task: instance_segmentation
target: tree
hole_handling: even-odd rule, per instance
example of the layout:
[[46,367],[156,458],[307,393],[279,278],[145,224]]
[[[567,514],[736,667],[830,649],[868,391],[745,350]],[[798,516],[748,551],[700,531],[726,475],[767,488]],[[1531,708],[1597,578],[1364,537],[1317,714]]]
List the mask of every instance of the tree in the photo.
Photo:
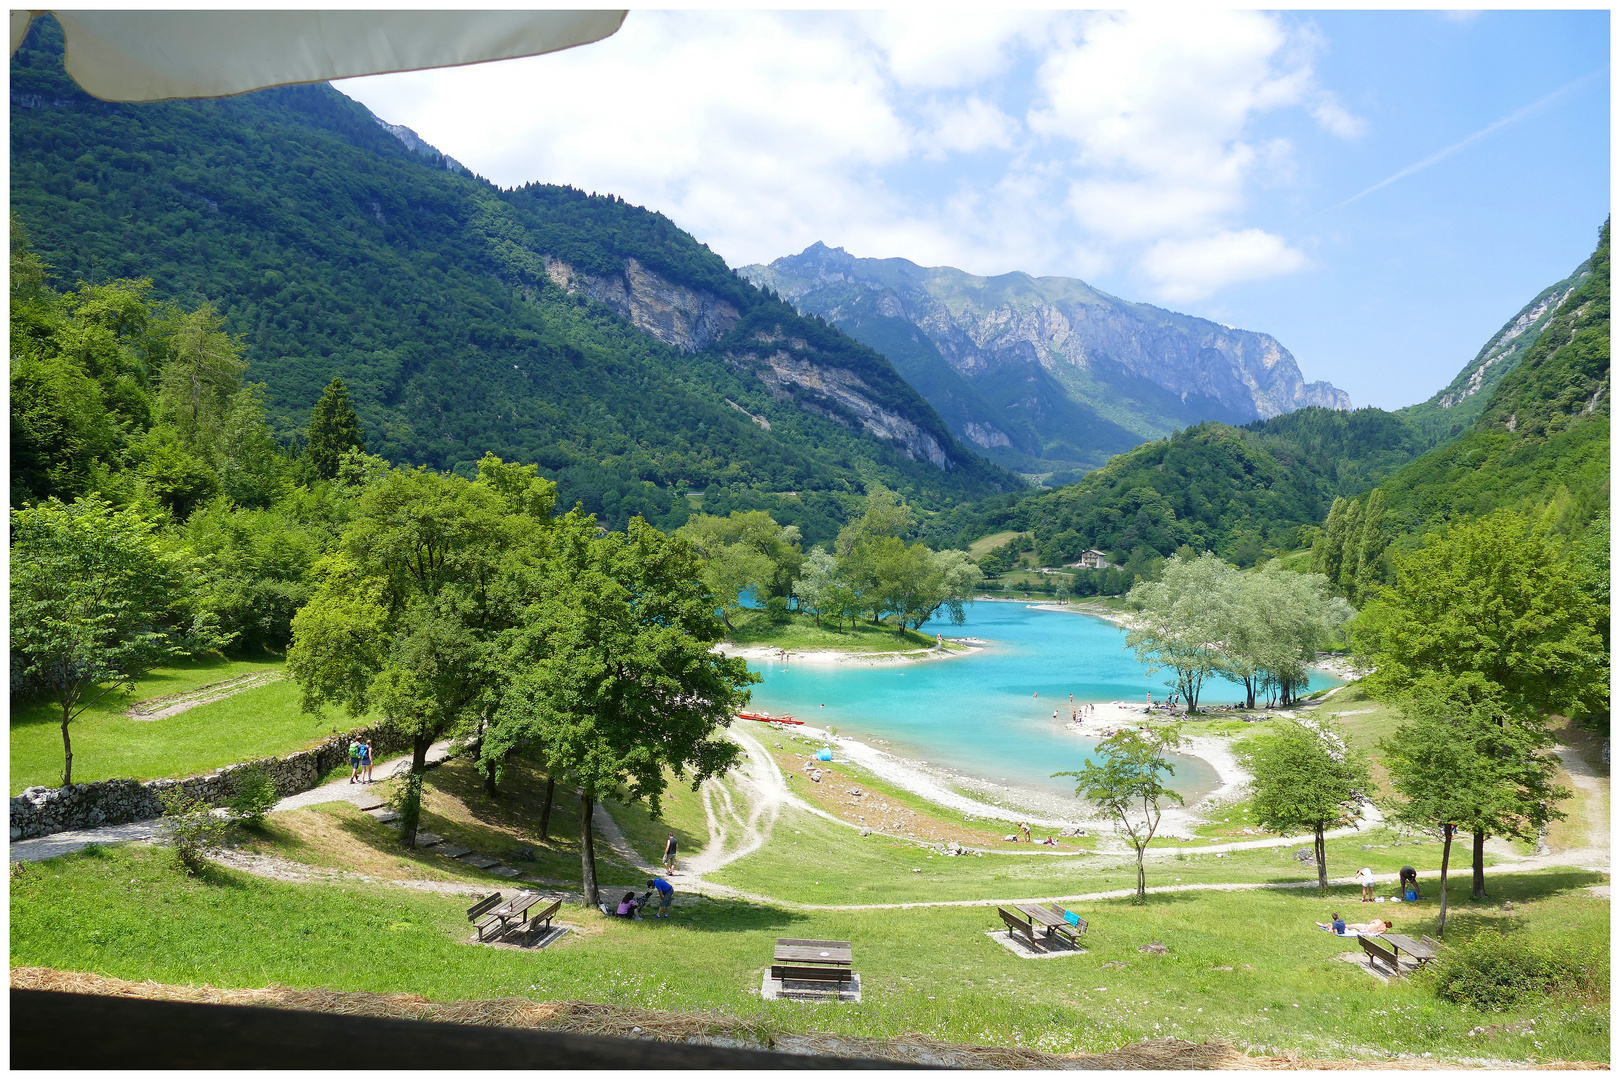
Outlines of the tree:
[[10,645],[14,666],[27,680],[49,692],[59,711],[64,752],[63,787],[72,783],[73,752],[69,726],[87,709],[114,693],[128,693],[150,669],[173,657],[224,645],[211,617],[202,612],[185,628],[187,559],[163,551],[152,527],[133,510],[117,511],[93,496],[65,505],[56,499],[11,513]]
[[[1570,793],[1550,783],[1557,770],[1557,760],[1538,752],[1550,742],[1544,728],[1513,716],[1504,693],[1475,672],[1456,677],[1430,676],[1414,684],[1401,703],[1406,720],[1390,738],[1379,742],[1392,786],[1400,797],[1391,807],[1390,818],[1413,826],[1439,829],[1444,843],[1441,877],[1440,935],[1444,932],[1451,840],[1458,826],[1476,831],[1476,850],[1482,853],[1484,836],[1495,833],[1531,840],[1546,823],[1565,816],[1553,805]],[[1483,897],[1483,864],[1477,860],[1474,875],[1475,897]]]
[[[295,618],[287,667],[301,686],[304,710],[313,712],[327,704],[339,705],[357,717],[378,706],[389,723],[412,738],[412,776],[423,773],[430,744],[456,729],[469,729],[492,712],[507,679],[497,657],[497,637],[513,625],[552,529],[549,514],[555,486],[535,475],[534,466],[514,466],[486,454],[477,482],[422,469],[390,471],[363,489],[335,550],[315,566],[315,593]],[[403,843],[412,845],[418,821],[406,814],[401,822]]]
[[1238,571],[1209,552],[1193,559],[1178,554],[1165,561],[1158,581],[1138,583],[1126,598],[1138,611],[1126,639],[1150,673],[1169,667],[1174,677],[1165,684],[1184,697],[1188,714],[1195,712],[1203,681],[1222,666],[1219,646],[1220,628],[1232,619],[1223,609],[1236,593],[1231,580]]
[[792,592],[802,607],[814,614],[818,627],[823,614],[836,611],[834,596],[837,562],[832,553],[820,548],[813,548],[804,559],[801,569],[801,576],[793,581]]
[[742,661],[709,651],[721,635],[710,595],[700,580],[700,557],[685,538],[667,536],[635,517],[626,532],[597,537],[593,521],[575,511],[560,520],[556,553],[547,570],[547,583],[512,634],[506,661],[518,671],[494,721],[506,739],[528,738],[541,748],[550,766],[579,784],[582,878],[586,906],[598,904],[592,816],[596,802],[606,794],[646,803],[656,817],[669,774],[691,779],[693,786],[728,769],[739,757],[739,747],[719,734],[747,698],[746,686],[757,679]]
[[307,453],[310,467],[317,478],[330,480],[336,476],[342,454],[350,450],[365,451],[364,437],[360,423],[341,378],[334,377],[326,387],[313,410],[307,434],[308,442]]
[[214,448],[233,395],[239,390],[246,363],[240,357],[244,345],[223,330],[223,321],[206,302],[193,311],[179,314],[168,331],[168,353],[162,368],[158,400],[160,411],[179,431],[189,445],[206,453]]
[[1174,775],[1174,768],[1165,755],[1183,744],[1179,727],[1173,726],[1137,730],[1123,729],[1096,746],[1102,763],[1098,764],[1088,759],[1082,770],[1053,773],[1078,779],[1076,794],[1116,821],[1118,828],[1128,836],[1137,857],[1137,891],[1134,903],[1146,903],[1144,854],[1160,823],[1163,803],[1167,800],[1182,804],[1182,796],[1162,784],[1161,775]]
[[1255,572],[1219,577],[1219,601],[1209,603],[1216,624],[1213,630],[1222,669],[1245,686],[1247,707],[1254,708],[1261,689],[1276,689],[1282,705],[1289,705],[1296,691],[1308,684],[1308,668],[1318,650],[1354,612],[1344,600],[1332,595],[1324,575],[1294,573],[1271,561]]
[[752,588],[758,594],[775,575],[776,567],[769,556],[741,538],[734,520],[709,515],[697,515],[676,532],[692,544],[703,560],[700,576],[713,596],[727,632],[735,632],[730,616],[742,610],[741,594]]
[[1569,553],[1535,530],[1524,514],[1503,511],[1481,519],[1459,522],[1442,534],[1430,534],[1421,549],[1396,559],[1396,582],[1370,602],[1352,626],[1355,650],[1377,669],[1367,686],[1379,694],[1406,694],[1426,675],[1459,675],[1474,671],[1504,690],[1511,706],[1576,715],[1607,710],[1607,660],[1596,625],[1602,610],[1582,587],[1582,572]]
[[1371,783],[1366,757],[1350,749],[1341,735],[1329,722],[1287,721],[1252,742],[1242,759],[1252,775],[1252,801],[1257,823],[1267,829],[1284,834],[1306,827],[1313,831],[1320,891],[1326,896],[1327,884],[1324,832],[1332,824],[1353,815],[1367,798]]

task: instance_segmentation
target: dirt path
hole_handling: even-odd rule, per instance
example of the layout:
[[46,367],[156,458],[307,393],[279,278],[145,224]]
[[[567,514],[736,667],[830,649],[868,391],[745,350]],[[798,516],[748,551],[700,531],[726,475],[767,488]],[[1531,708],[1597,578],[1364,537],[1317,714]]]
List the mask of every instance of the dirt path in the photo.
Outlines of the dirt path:
[[127,713],[131,719],[139,721],[153,721],[180,714],[194,708],[227,698],[248,690],[282,680],[286,676],[280,670],[250,673],[213,683],[188,691],[147,700],[131,706]]
[[[318,787],[282,799],[272,808],[272,812],[297,809],[332,801],[348,801],[358,806],[372,805],[380,800],[378,785],[389,779],[407,773],[410,769],[411,755],[407,754],[374,764],[371,783],[352,783],[346,774]],[[444,761],[449,755],[450,740],[443,740],[430,745],[425,761],[430,765]]]
[[1583,797],[1583,810],[1586,826],[1586,844],[1589,849],[1606,851],[1610,849],[1609,784],[1607,778],[1599,776],[1587,763],[1576,748],[1559,743],[1555,750],[1572,782]]

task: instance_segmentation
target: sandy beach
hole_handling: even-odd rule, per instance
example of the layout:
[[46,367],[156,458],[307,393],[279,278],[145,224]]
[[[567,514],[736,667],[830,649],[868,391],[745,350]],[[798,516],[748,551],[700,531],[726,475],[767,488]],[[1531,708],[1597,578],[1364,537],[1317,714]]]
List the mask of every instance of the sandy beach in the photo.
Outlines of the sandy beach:
[[870,653],[830,649],[795,650],[763,645],[739,646],[724,642],[716,645],[713,650],[727,656],[754,661],[770,661],[827,665],[887,666],[968,657],[981,652],[988,643],[976,638],[953,639],[944,649],[938,647],[905,651]]
[[[835,755],[865,769],[881,779],[937,805],[985,821],[1027,822],[1038,830],[1084,830],[1098,839],[1113,836],[1113,822],[1097,817],[1092,809],[1077,799],[1025,789],[955,772],[925,761],[902,757],[857,739],[833,734],[821,727],[808,724],[793,729],[795,734],[832,747]],[[1223,737],[1201,736],[1189,738],[1179,753],[1204,760],[1215,770],[1220,784],[1214,790],[1185,807],[1166,805],[1158,835],[1175,838],[1191,838],[1191,829],[1205,819],[1200,809],[1228,802],[1248,783],[1249,775],[1242,770]],[[1086,723],[1065,725],[1078,735],[1100,739],[1104,731],[1143,722],[1142,707],[1123,702],[1095,703],[1091,717]]]

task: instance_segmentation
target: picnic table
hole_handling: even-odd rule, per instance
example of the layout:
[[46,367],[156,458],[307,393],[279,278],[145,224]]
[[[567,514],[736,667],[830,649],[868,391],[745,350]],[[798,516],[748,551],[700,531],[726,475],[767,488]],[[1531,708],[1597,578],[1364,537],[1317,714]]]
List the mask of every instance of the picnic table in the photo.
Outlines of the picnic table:
[[1044,935],[1049,943],[1053,942],[1057,934],[1061,934],[1074,944],[1078,944],[1076,931],[1077,927],[1070,925],[1060,912],[1040,905],[1028,904],[1014,904],[1017,910],[1031,919],[1031,921],[1044,927]]
[[1385,932],[1382,936],[1384,941],[1395,947],[1397,954],[1403,950],[1414,959],[1419,967],[1436,958],[1439,954],[1438,950],[1427,943],[1415,940],[1405,935]]
[[770,974],[773,979],[818,983],[830,983],[840,987],[853,980],[851,943],[846,941],[777,938]]
[[525,921],[528,911],[544,898],[538,893],[520,892],[511,899],[507,900],[488,911],[487,915],[499,920],[500,928],[495,936],[497,940],[504,937],[514,924],[519,924]]

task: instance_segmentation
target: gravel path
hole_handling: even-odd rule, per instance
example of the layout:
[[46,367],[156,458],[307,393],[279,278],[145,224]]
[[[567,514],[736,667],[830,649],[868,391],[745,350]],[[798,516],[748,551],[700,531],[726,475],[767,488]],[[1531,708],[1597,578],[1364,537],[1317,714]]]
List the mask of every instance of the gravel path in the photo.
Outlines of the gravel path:
[[[149,840],[158,834],[161,822],[160,817],[131,823],[60,832],[35,839],[10,842],[9,853],[10,862],[35,862],[80,850],[89,845]],[[280,800],[273,808],[272,812],[301,808],[332,801],[348,801],[360,807],[378,801],[375,784],[409,770],[410,754],[374,766],[374,784],[351,784],[345,776],[321,786]],[[430,765],[444,760],[448,757],[449,740],[432,744],[426,757]]]

